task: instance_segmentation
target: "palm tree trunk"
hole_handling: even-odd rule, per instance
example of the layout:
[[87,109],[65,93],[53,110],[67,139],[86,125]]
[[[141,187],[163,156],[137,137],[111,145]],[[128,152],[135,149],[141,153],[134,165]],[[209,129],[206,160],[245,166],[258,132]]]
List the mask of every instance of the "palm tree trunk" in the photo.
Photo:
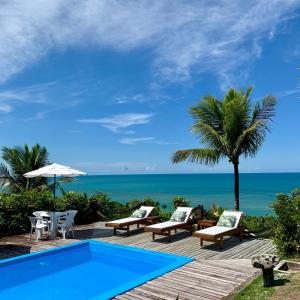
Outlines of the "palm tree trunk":
[[235,200],[234,198],[235,206],[235,210],[239,211],[239,169],[238,167],[239,163],[240,162],[236,161],[234,163],[233,161],[234,169],[234,194]]

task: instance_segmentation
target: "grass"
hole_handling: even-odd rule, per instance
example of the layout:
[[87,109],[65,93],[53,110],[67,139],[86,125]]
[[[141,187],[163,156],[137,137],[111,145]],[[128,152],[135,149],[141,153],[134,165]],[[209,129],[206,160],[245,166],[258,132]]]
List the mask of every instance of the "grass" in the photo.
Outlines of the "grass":
[[281,300],[279,299],[291,300],[300,299],[300,271],[289,276],[289,282],[283,286],[279,288],[278,289],[277,287],[275,292],[270,299],[273,300]]
[[[238,294],[232,299],[236,300],[258,300],[281,299],[279,298],[274,298],[272,297],[276,296],[277,292],[289,285],[292,276],[288,276],[284,274],[280,273],[276,273],[275,278],[275,286],[273,287],[269,287],[267,288],[263,287],[263,282],[262,275],[259,276],[255,279],[248,285]],[[298,284],[300,289],[299,279],[296,284]],[[285,300],[289,298],[284,297]],[[295,298],[290,298],[293,299],[297,299]]]

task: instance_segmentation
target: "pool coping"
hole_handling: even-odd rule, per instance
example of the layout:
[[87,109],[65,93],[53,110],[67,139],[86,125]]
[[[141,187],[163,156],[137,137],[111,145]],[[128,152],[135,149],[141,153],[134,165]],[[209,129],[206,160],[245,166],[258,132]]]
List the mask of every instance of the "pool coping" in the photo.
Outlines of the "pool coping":
[[155,279],[184,265],[193,261],[194,259],[189,257],[183,256],[167,253],[150,250],[143,249],[135,247],[124,245],[120,245],[101,241],[89,240],[85,240],[49,249],[39,251],[11,258],[5,259],[0,261],[0,267],[3,265],[8,265],[13,263],[17,261],[23,261],[35,256],[40,256],[44,254],[51,253],[55,253],[63,251],[69,248],[76,248],[82,246],[87,246],[93,244],[98,245],[102,245],[119,249],[127,249],[128,251],[151,254],[156,256],[173,258],[176,259],[173,263],[169,264],[165,267],[160,268],[156,270],[145,275],[141,276],[134,280],[125,283],[113,289],[103,293],[100,295],[89,299],[92,300],[99,300],[110,299],[124,293],[141,285],[151,280]]

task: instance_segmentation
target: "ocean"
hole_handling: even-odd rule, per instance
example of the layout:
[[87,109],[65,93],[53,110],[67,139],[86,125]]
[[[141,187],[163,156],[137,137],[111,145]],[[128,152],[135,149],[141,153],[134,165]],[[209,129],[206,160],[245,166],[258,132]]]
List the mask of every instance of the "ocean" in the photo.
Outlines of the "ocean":
[[[171,201],[174,196],[182,196],[189,200],[193,206],[201,204],[207,207],[213,203],[228,209],[234,208],[233,185],[233,174],[225,174],[169,174],[147,175],[100,175],[79,177],[74,183],[64,184],[63,188],[66,190],[85,192],[89,194],[99,191],[106,192],[112,199],[123,203],[133,199],[142,199],[146,197],[151,197],[165,205],[171,210]],[[300,186],[300,173],[242,173],[240,176],[240,209],[248,214],[255,215],[263,215],[272,213],[272,209],[268,207],[274,200],[277,193],[288,193],[293,189]]]

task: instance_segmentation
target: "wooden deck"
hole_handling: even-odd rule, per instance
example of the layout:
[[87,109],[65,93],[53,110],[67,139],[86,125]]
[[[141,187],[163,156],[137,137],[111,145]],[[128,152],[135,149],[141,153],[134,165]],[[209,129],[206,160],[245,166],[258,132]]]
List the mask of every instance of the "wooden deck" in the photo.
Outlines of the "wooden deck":
[[120,233],[114,237],[113,230],[105,228],[103,223],[99,222],[93,224],[81,226],[77,226],[75,238],[63,240],[58,238],[54,241],[45,240],[37,242],[29,242],[29,234],[2,238],[0,241],[0,259],[6,258],[50,248],[80,240],[91,239],[132,246],[135,247],[193,257],[194,261],[184,266],[146,283],[124,294],[118,296],[116,299],[137,299],[141,300],[150,299],[175,299],[179,294],[179,299],[222,299],[227,297],[250,281],[258,273],[257,269],[252,268],[250,261],[250,257],[264,253],[274,253],[276,249],[271,240],[249,238],[240,242],[238,238],[232,237],[224,240],[224,250],[219,250],[215,245],[208,242],[204,242],[204,247],[200,248],[199,239],[189,236],[189,233],[182,231],[172,236],[172,240],[169,244],[166,237],[158,238],[154,242],[150,233],[144,233],[142,229],[137,229],[131,232],[130,237],[124,233]]

